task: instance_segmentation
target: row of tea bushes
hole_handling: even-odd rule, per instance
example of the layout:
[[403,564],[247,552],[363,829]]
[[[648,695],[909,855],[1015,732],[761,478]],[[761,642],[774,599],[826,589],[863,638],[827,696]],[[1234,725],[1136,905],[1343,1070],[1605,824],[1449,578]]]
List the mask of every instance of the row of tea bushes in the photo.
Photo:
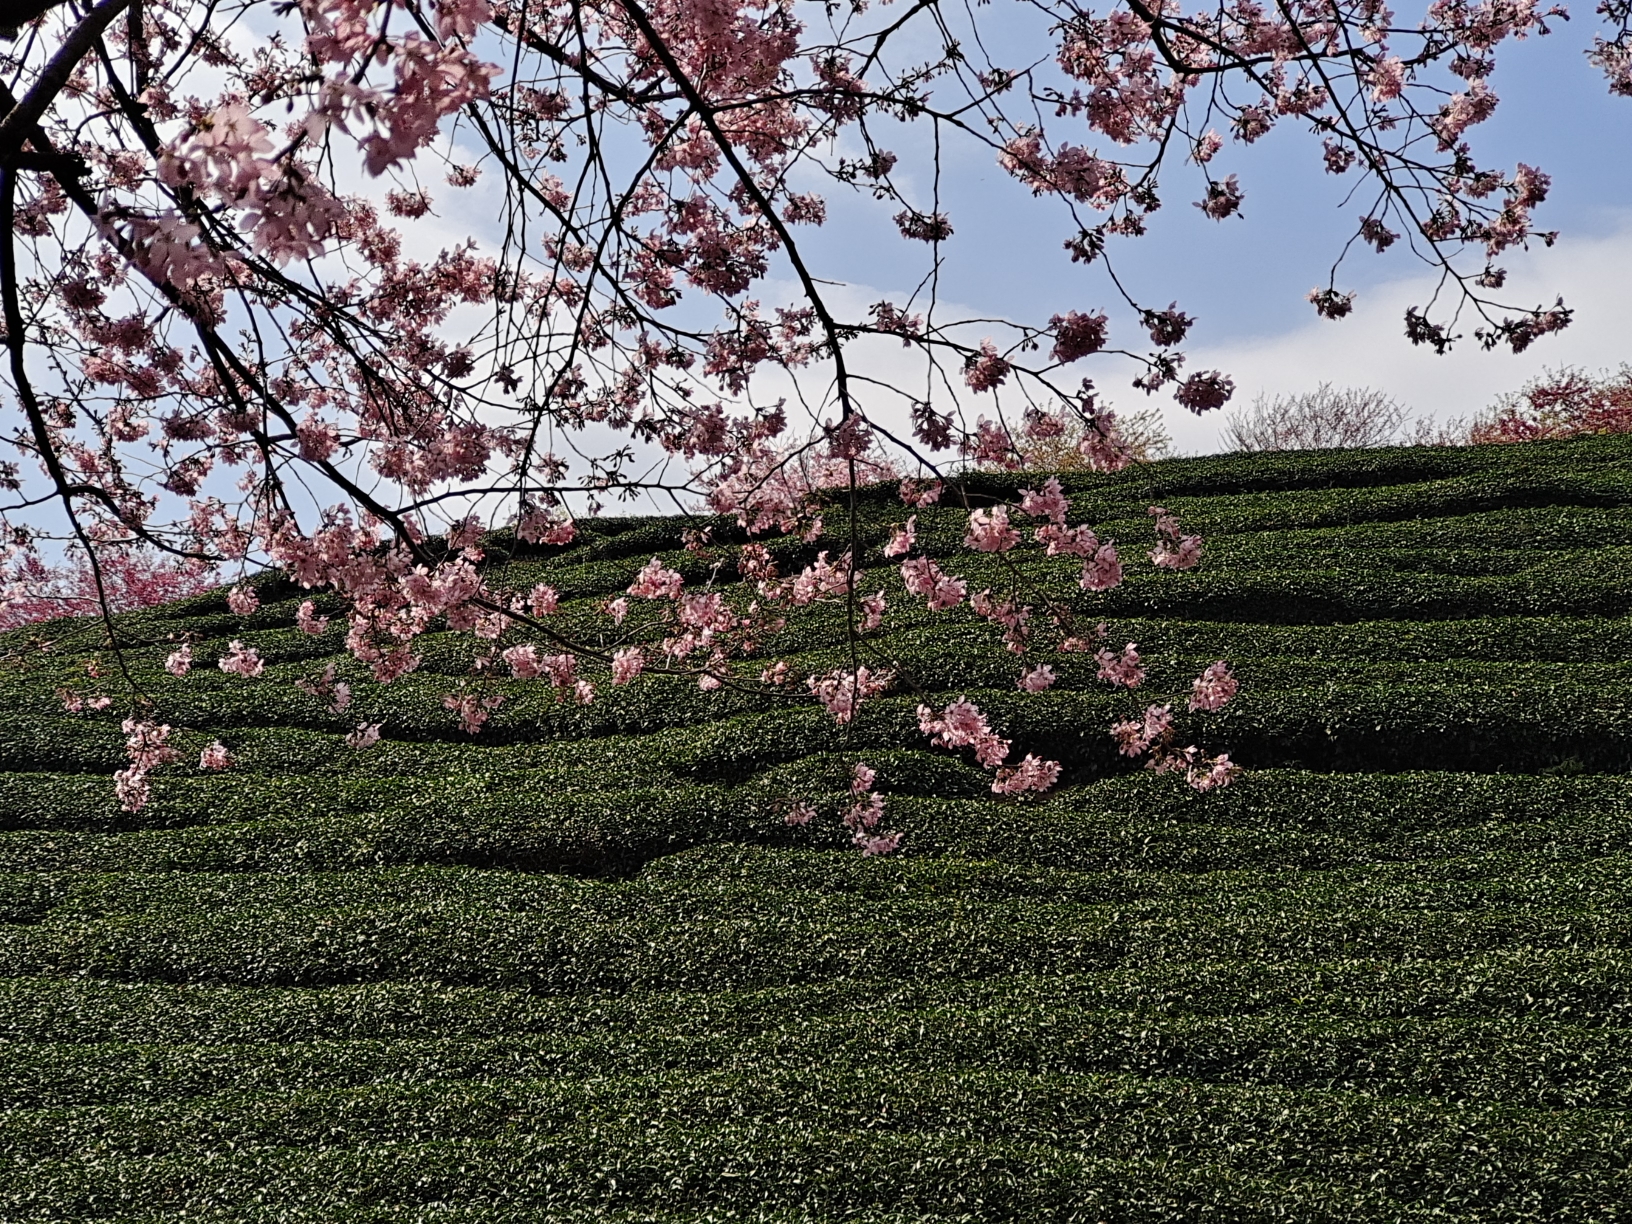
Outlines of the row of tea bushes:
[[[1133,556],[1160,501],[1208,536],[1207,561],[1195,574],[1139,574],[1113,599],[1081,599],[1081,610],[1141,647],[1151,674],[1133,694],[1096,685],[1088,659],[1059,657],[1056,689],[1027,698],[988,627],[896,600],[881,643],[907,675],[842,734],[822,711],[755,692],[704,695],[684,681],[602,692],[591,707],[560,706],[529,685],[483,679],[508,700],[477,738],[458,732],[440,699],[471,665],[470,643],[432,634],[420,672],[332,717],[292,685],[330,662],[355,681],[337,628],[311,639],[291,627],[302,591],[264,576],[258,613],[234,618],[219,594],[123,617],[133,671],[184,749],[140,814],[118,811],[108,776],[124,762],[117,714],[59,714],[53,688],[81,687],[99,628],[60,622],[0,638],[0,1220],[406,1224],[1005,1221],[1614,1221],[1628,1215],[1632,1109],[1632,746],[1624,546],[1632,540],[1632,451],[1624,439],[1555,446],[1228,457],[1069,477],[1078,517],[1107,523]],[[654,552],[700,580],[716,559],[682,551],[678,521],[606,519],[564,549],[486,541],[502,582],[563,587],[562,623],[581,628]],[[1244,680],[1231,707],[1181,728],[1251,767],[1230,788],[1203,795],[1116,758],[1106,728],[1222,656]],[[912,708],[968,692],[1021,750],[1065,759],[1067,783],[1039,801],[999,799],[966,756],[927,748]],[[846,848],[836,818],[856,759],[872,762],[901,853],[869,860]],[[978,474],[919,522],[930,551],[956,550],[965,510],[1037,479]],[[837,666],[843,625],[824,613],[772,644],[808,669]],[[863,539],[875,551],[905,512],[886,489],[863,490]],[[248,683],[209,668],[233,637],[262,649],[270,676]],[[184,638],[206,666],[181,682],[158,669]],[[383,742],[356,753],[341,738],[361,717],[387,722]],[[191,767],[215,736],[239,758],[219,777]],[[832,539],[772,541],[784,564],[803,564]],[[781,819],[793,799],[815,800],[823,815],[803,828]],[[724,579],[741,531],[713,522]]]

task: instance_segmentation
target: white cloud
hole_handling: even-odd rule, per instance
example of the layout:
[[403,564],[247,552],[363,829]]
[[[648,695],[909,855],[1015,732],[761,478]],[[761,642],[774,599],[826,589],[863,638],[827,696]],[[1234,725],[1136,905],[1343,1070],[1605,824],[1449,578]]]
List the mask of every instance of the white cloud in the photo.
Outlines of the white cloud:
[[[1256,339],[1187,350],[1187,370],[1221,369],[1236,380],[1235,405],[1246,405],[1260,392],[1271,396],[1311,390],[1321,383],[1381,388],[1421,417],[1443,421],[1472,416],[1542,371],[1572,365],[1596,371],[1632,360],[1632,216],[1615,231],[1601,237],[1561,240],[1554,248],[1522,253],[1507,262],[1510,277],[1499,298],[1518,307],[1549,305],[1560,295],[1576,313],[1569,329],[1543,338],[1522,354],[1484,350],[1471,338],[1476,322],[1467,318],[1456,328],[1465,338],[1444,357],[1404,339],[1402,316],[1409,305],[1423,306],[1432,295],[1435,278],[1425,275],[1384,282],[1359,296],[1353,315],[1336,323],[1311,316],[1307,325]],[[1221,437],[1228,409],[1198,418],[1160,394],[1148,400],[1108,370],[1088,370],[1108,393],[1111,406],[1132,411],[1148,402],[1160,406],[1178,453],[1210,453],[1225,449]],[[853,368],[883,382],[903,387],[924,387],[923,359],[892,342],[866,341],[851,352]],[[852,284],[832,292],[841,313],[864,314],[864,303],[901,295]],[[942,303],[937,312],[943,318],[979,318],[981,310],[961,303]],[[758,393],[789,394],[785,374],[755,381]],[[808,370],[800,381],[816,394],[823,382]],[[881,413],[891,425],[904,426],[899,407]],[[971,395],[966,407],[989,410],[989,400]],[[778,286],[788,300],[799,300],[794,285]]]
[[[1426,276],[1387,282],[1361,295],[1350,318],[1337,322],[1315,319],[1292,331],[1189,353],[1188,369],[1221,369],[1236,379],[1236,404],[1249,403],[1257,392],[1274,395],[1313,389],[1318,383],[1381,388],[1422,416],[1440,420],[1473,415],[1541,371],[1571,364],[1593,370],[1617,366],[1632,357],[1627,325],[1632,319],[1632,220],[1616,232],[1601,238],[1562,240],[1551,250],[1536,250],[1508,262],[1510,274],[1500,299],[1522,306],[1549,305],[1560,295],[1575,312],[1573,324],[1562,333],[1542,338],[1523,354],[1483,351],[1471,337],[1473,322],[1457,327],[1465,339],[1445,357],[1410,345],[1402,335],[1402,317],[1407,305],[1422,305],[1432,294],[1434,279]],[[1180,453],[1208,453],[1222,449],[1223,412],[1197,418],[1168,401],[1164,414]]]

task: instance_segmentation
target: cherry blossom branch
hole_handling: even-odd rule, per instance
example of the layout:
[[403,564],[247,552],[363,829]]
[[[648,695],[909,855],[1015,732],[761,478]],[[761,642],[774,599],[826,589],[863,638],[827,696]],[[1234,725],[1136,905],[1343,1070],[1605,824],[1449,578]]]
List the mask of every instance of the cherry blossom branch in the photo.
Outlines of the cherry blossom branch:
[[24,142],[66,85],[80,62],[91,50],[105,29],[130,4],[132,0],[103,0],[79,21],[38,76],[33,85],[20,101],[12,102],[0,124],[0,163],[9,166]]
[[[19,300],[14,230],[15,169],[0,165],[0,236],[0,293],[0,317],[4,321],[8,354],[13,383],[73,531],[84,550],[98,596],[98,609],[110,644],[117,648],[119,639],[108,601],[99,557],[76,512],[69,482],[50,443],[48,430],[26,367],[26,327]],[[131,677],[123,655],[116,650],[120,668],[132,693],[141,693]]]

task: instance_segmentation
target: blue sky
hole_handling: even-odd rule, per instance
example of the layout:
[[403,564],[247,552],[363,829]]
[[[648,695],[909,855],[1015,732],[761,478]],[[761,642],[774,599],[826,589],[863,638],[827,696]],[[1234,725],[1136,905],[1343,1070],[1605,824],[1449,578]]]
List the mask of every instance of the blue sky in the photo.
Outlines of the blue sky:
[[[1229,143],[1213,164],[1216,173],[1239,173],[1246,196],[1242,217],[1213,223],[1188,203],[1202,194],[1196,168],[1177,164],[1165,180],[1165,205],[1148,235],[1113,247],[1119,274],[1139,298],[1157,307],[1175,299],[1198,320],[1189,344],[1190,369],[1220,367],[1238,380],[1238,400],[1313,387],[1321,381],[1381,386],[1424,415],[1443,418],[1472,414],[1543,368],[1566,364],[1611,367],[1632,356],[1625,329],[1632,307],[1632,101],[1611,97],[1584,54],[1600,24],[1587,10],[1549,35],[1503,45],[1490,84],[1502,100],[1493,119],[1469,133],[1479,164],[1508,168],[1522,160],[1551,174],[1554,190],[1535,218],[1540,226],[1562,232],[1559,246],[1505,259],[1511,278],[1503,299],[1524,306],[1550,303],[1560,294],[1578,313],[1571,331],[1541,341],[1523,356],[1480,352],[1469,343],[1445,359],[1412,348],[1401,335],[1400,314],[1431,291],[1423,266],[1401,243],[1385,255],[1354,251],[1339,274],[1338,287],[1359,292],[1355,315],[1339,324],[1317,319],[1304,294],[1320,283],[1358,216],[1338,206],[1353,177],[1335,178],[1322,172],[1318,140],[1289,120],[1251,148]],[[972,312],[1038,322],[1057,310],[1113,307],[1115,298],[1100,269],[1070,264],[1060,245],[1075,230],[1064,210],[1034,199],[983,151],[965,148],[950,155],[944,182],[957,185],[949,206],[957,232],[947,245],[941,298]],[[901,242],[885,219],[895,206],[844,200],[830,188],[831,220],[809,243],[827,270],[880,296],[908,291],[922,274],[924,248]],[[1167,418],[1182,451],[1206,451],[1217,447],[1217,419],[1196,420],[1168,401]],[[1082,367],[1123,407],[1146,399],[1127,385],[1133,371],[1085,362]],[[1142,338],[1124,325],[1119,339],[1137,349]]]

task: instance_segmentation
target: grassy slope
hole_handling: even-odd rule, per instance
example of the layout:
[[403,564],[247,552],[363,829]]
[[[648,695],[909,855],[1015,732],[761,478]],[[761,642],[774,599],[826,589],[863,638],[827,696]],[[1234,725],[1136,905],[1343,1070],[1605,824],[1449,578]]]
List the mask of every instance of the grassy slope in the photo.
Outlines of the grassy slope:
[[[1074,485],[1076,511],[1132,544],[1148,538],[1144,506],[1160,500],[1209,540],[1201,571],[1152,575],[1082,605],[1140,643],[1158,695],[1225,655],[1244,681],[1236,704],[1193,730],[1250,767],[1234,788],[1206,796],[1117,765],[1104,727],[1140,702],[1106,691],[1080,656],[1064,660],[1060,687],[1035,699],[1011,691],[1018,666],[981,626],[894,610],[887,643],[923,689],[979,699],[1018,745],[1064,758],[1070,783],[1040,804],[993,800],[978,770],[917,746],[909,696],[880,700],[844,735],[817,711],[658,681],[568,709],[521,684],[478,742],[458,734],[438,698],[469,663],[468,641],[433,639],[420,674],[358,697],[358,714],[387,718],[387,742],[358,755],[339,742],[347,727],[289,684],[339,651],[339,631],[313,641],[290,629],[295,591],[269,584],[247,625],[212,597],[126,618],[136,673],[190,754],[219,733],[243,763],[227,777],[170,767],[142,814],[117,812],[107,775],[122,763],[116,715],[63,716],[50,695],[95,644],[94,629],[56,624],[49,654],[24,632],[0,640],[0,1219],[409,1221],[632,1220],[1614,1220],[1631,1213],[1632,801],[1631,446],[1597,441],[1528,447],[1177,461]],[[664,523],[623,520],[557,555],[512,559],[505,580],[560,584],[569,620],[623,584],[653,550],[703,576]],[[785,830],[772,810],[785,795],[835,792],[857,756],[876,764],[908,853],[864,862],[826,830]],[[259,683],[204,670],[178,683],[158,670],[168,635],[187,633],[206,663],[241,635],[273,662]],[[814,663],[837,659],[831,619],[777,645]],[[953,514],[925,515],[920,539],[949,552],[960,531]],[[870,561],[896,511],[866,509]]]

